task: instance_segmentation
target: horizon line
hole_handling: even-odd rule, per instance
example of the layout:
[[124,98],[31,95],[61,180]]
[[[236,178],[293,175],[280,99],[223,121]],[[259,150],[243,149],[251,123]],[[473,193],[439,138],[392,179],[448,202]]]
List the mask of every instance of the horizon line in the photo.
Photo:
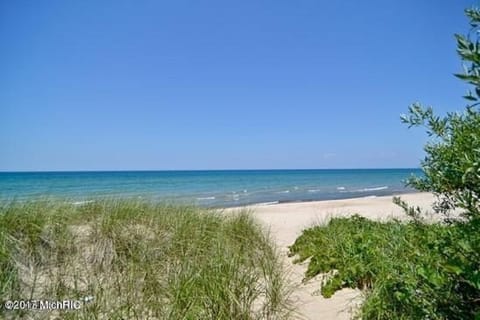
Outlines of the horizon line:
[[241,169],[121,169],[115,170],[109,169],[79,170],[0,170],[0,173],[81,173],[79,172],[88,173],[113,172],[191,172],[214,171],[302,171],[325,170],[388,170],[411,169],[422,169],[419,167],[361,167],[353,168],[291,168],[261,169],[257,168]]

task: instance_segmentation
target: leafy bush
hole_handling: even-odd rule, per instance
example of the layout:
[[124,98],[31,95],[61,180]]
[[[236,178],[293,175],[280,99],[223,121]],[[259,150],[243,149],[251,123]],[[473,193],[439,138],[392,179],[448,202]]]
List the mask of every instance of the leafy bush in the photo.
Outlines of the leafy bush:
[[478,108],[480,101],[480,46],[479,39],[480,11],[476,9],[468,9],[465,14],[469,17],[472,28],[470,34],[476,35],[474,40],[457,34],[457,51],[464,63],[464,73],[456,76],[474,86],[474,92],[469,91],[465,98],[473,104],[467,106],[464,113],[449,113],[444,117],[436,116],[431,107],[423,108],[418,102],[409,107],[409,114],[401,117],[402,121],[410,126],[425,126],[428,134],[432,139],[425,147],[426,156],[421,165],[424,172],[424,178],[412,177],[407,183],[419,190],[433,192],[437,197],[436,207],[437,211],[446,214],[457,208],[464,209],[464,215],[468,218],[480,216],[480,115]]
[[[365,289],[366,299],[361,309],[361,319],[480,319],[480,113],[478,109],[480,102],[480,10],[469,8],[466,12],[472,29],[468,37],[456,35],[458,52],[464,63],[464,73],[456,76],[474,86],[474,93],[470,92],[464,97],[471,103],[463,113],[449,113],[443,117],[435,115],[431,107],[425,108],[418,104],[410,105],[409,114],[401,117],[402,121],[410,126],[424,126],[432,140],[425,146],[426,157],[421,164],[425,176],[409,178],[408,184],[419,190],[432,192],[436,197],[434,210],[445,215],[444,223],[427,223],[423,218],[420,208],[410,206],[399,198],[394,198],[394,202],[402,207],[412,219],[408,224],[395,221],[386,223],[374,222],[358,216],[333,219],[325,226],[318,226],[304,231],[290,249],[291,255],[298,255],[297,262],[311,258],[306,275],[307,279],[318,274],[327,274],[327,279],[322,288],[322,293],[326,298],[342,288],[348,287]],[[462,210],[463,219],[456,215],[454,210]]]
[[[290,248],[290,255],[297,255],[295,262],[301,262],[310,258],[306,279],[324,273],[325,281],[321,288],[322,295],[328,298],[341,289],[347,287],[364,289],[367,295],[360,311],[362,319],[473,319],[480,309],[477,299],[480,282],[478,270],[480,259],[480,235],[473,239],[469,238],[471,225],[466,223],[452,225],[438,224],[420,224],[415,222],[403,223],[395,220],[386,223],[374,221],[356,215],[349,218],[333,218],[327,225],[314,227],[305,231]],[[472,273],[464,270],[477,270],[474,277],[468,278]]]
[[[449,281],[456,296],[451,302],[460,308],[468,308],[480,318],[480,208],[480,113],[478,109],[480,102],[480,9],[467,9],[466,14],[470,21],[471,29],[467,37],[457,34],[457,51],[464,64],[464,72],[455,76],[473,85],[474,90],[467,93],[464,97],[469,103],[463,113],[449,113],[444,117],[436,116],[431,108],[422,108],[418,103],[409,107],[409,114],[401,117],[402,121],[410,126],[425,126],[429,135],[433,138],[425,147],[426,156],[421,165],[424,172],[424,178],[412,177],[407,183],[419,190],[433,192],[437,199],[434,206],[437,212],[447,215],[445,221],[454,224],[441,245],[440,252],[444,259],[443,266],[447,266],[455,270],[454,274],[445,279]],[[466,222],[459,221],[456,216],[450,217],[451,211],[459,209]],[[408,208],[398,198],[396,202],[404,206],[407,212],[413,213],[412,208]],[[456,229],[461,230],[461,236],[451,232]],[[453,311],[449,316],[454,317]],[[417,210],[417,216],[421,213]]]

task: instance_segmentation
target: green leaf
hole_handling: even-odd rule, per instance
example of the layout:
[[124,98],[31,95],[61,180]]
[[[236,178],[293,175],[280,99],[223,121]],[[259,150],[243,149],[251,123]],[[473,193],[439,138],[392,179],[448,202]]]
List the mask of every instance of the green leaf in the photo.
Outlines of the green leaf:
[[449,273],[454,273],[452,274],[460,275],[462,272],[462,268],[456,265],[448,264],[444,266],[445,270]]
[[466,95],[462,97],[466,99],[466,100],[473,101],[477,101],[477,98],[471,95]]

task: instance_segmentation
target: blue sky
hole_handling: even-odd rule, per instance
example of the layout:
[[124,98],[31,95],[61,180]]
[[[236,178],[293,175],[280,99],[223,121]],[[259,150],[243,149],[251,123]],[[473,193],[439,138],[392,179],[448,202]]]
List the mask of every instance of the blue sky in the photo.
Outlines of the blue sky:
[[468,25],[462,10],[476,3],[472,1],[355,1],[98,1],[18,1],[0,2],[0,71],[0,171],[31,170],[133,170],[168,169],[326,168],[416,167],[423,156],[422,146],[427,139],[421,130],[408,130],[398,119],[411,103],[417,101],[434,106],[439,113],[464,108],[465,102],[460,98],[468,87],[451,75],[462,70],[456,53],[453,33],[466,33]]

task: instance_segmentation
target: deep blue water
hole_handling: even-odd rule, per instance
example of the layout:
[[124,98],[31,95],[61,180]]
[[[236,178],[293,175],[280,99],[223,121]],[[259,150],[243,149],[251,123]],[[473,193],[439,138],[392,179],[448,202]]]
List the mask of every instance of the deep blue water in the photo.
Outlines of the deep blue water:
[[334,170],[236,170],[214,171],[137,171],[97,172],[0,172],[0,200],[24,200],[42,197],[65,198],[73,202],[93,200],[97,198],[118,198],[123,197],[186,203],[193,203],[204,206],[226,207],[257,203],[319,200],[388,195],[413,191],[405,187],[403,181],[412,174],[421,175],[421,171],[417,169],[336,169]]

